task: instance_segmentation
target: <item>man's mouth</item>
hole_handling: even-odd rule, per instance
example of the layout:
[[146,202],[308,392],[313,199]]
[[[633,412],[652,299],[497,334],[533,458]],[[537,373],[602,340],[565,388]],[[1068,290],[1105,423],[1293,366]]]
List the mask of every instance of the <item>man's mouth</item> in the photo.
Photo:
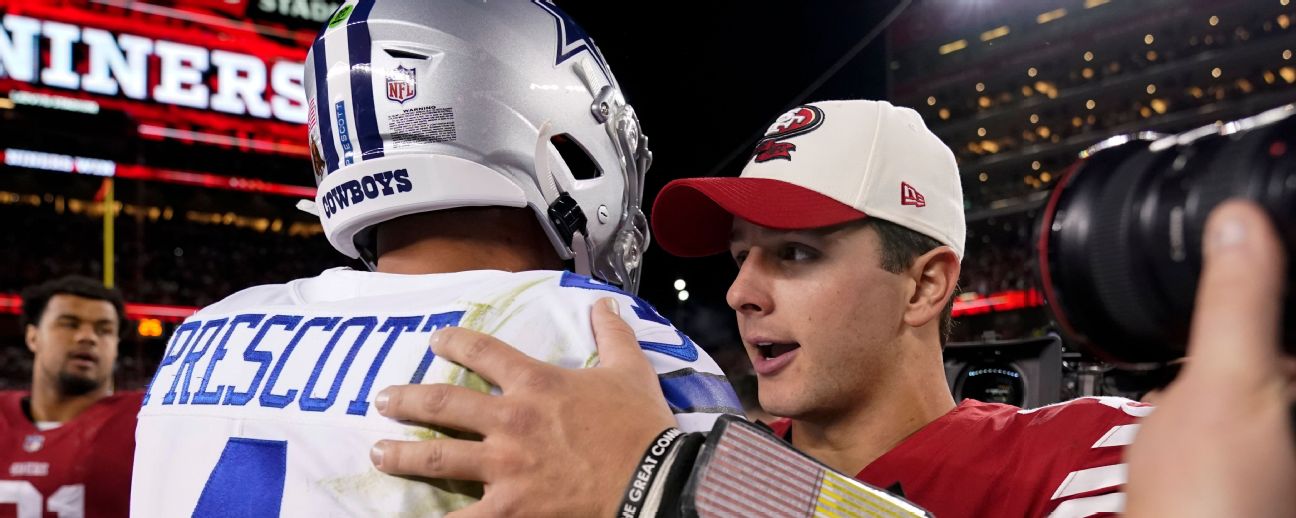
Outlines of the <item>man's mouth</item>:
[[755,344],[763,359],[771,359],[776,358],[782,355],[799,348],[801,344],[793,342],[785,343],[765,342]]
[[92,363],[97,363],[98,359],[96,355],[89,353],[75,353],[70,355],[70,359],[75,360],[80,360]]

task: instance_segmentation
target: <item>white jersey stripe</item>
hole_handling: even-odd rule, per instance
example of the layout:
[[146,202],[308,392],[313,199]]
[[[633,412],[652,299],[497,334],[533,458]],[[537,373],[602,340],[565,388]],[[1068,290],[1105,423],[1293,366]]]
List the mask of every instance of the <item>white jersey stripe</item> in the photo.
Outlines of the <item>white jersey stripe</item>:
[[1053,512],[1049,514],[1048,518],[1085,518],[1100,513],[1120,513],[1124,511],[1125,503],[1125,493],[1110,493],[1101,495],[1066,501],[1059,505]]
[[1093,448],[1117,447],[1126,446],[1132,444],[1140,426],[1139,424],[1131,424],[1129,425],[1121,425],[1114,427],[1110,430],[1091,447]]
[[1056,499],[1087,492],[1118,486],[1125,483],[1128,478],[1127,464],[1122,464],[1103,466],[1081,470],[1070,473],[1053,494],[1052,499]]

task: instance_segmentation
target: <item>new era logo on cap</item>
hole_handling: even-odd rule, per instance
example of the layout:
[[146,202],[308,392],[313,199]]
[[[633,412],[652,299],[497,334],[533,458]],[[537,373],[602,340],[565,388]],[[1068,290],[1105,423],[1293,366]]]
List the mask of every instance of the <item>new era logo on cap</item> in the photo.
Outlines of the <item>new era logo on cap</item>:
[[901,182],[901,204],[908,206],[922,207],[926,206],[926,202],[924,196],[916,190],[916,189],[906,182]]

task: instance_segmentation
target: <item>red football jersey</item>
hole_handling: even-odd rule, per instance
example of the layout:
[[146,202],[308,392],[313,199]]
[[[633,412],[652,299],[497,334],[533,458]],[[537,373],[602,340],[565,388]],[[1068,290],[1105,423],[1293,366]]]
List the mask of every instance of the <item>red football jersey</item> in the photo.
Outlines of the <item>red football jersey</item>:
[[[941,518],[980,517],[1010,518],[1021,517],[1069,518],[1111,516],[1124,510],[1123,486],[1128,476],[1122,457],[1124,446],[1131,443],[1138,428],[1137,419],[1151,413],[1151,406],[1121,398],[1105,397],[1079,399],[1029,410],[1001,404],[991,404],[967,399],[947,414],[926,425],[856,474],[858,480],[897,493]],[[783,418],[772,425],[777,434],[787,438],[790,422]]]
[[129,510],[129,496],[135,440],[136,416],[141,405],[142,392],[120,392],[96,402],[74,418],[55,429],[42,432],[27,418],[21,404],[28,392],[0,391],[0,518],[19,517],[42,517],[47,518],[90,517],[127,518]]

